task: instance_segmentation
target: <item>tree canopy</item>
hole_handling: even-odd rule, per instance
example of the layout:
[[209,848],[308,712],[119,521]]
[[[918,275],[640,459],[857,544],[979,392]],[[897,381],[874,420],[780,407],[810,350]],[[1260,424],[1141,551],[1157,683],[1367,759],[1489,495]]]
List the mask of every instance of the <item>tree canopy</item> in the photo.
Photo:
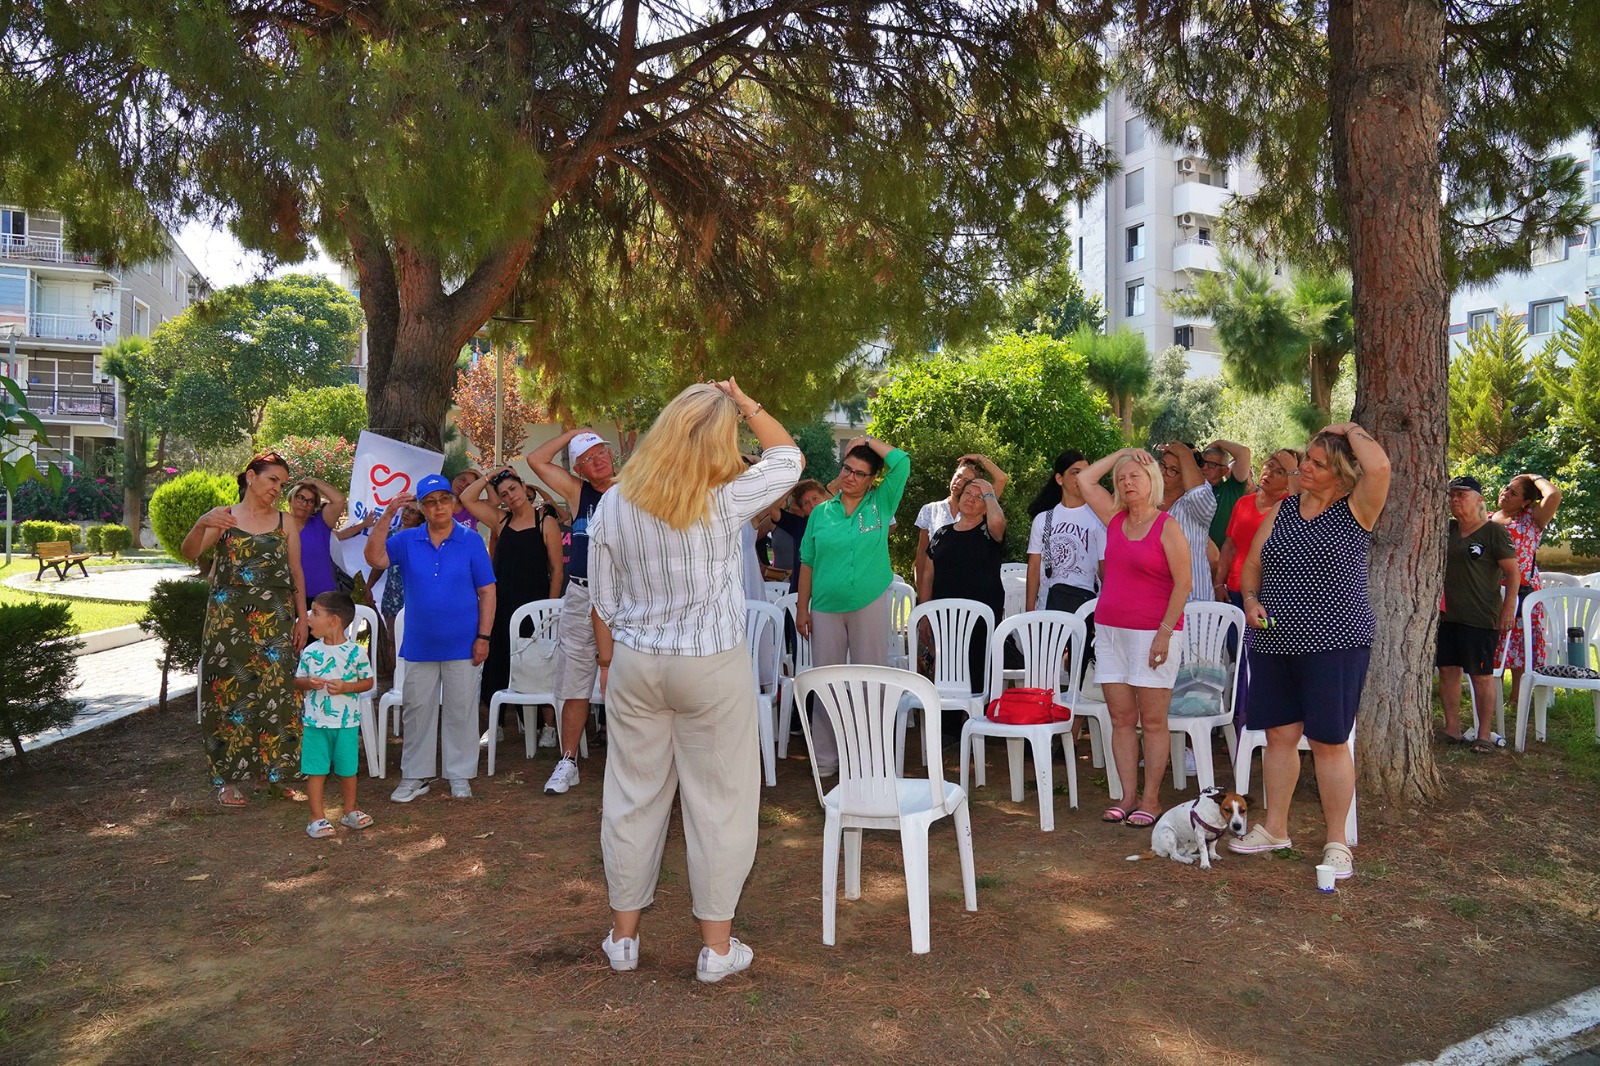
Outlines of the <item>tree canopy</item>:
[[1527,334],[1523,324],[1506,310],[1493,323],[1474,331],[1450,364],[1450,456],[1452,461],[1471,455],[1497,456],[1507,452],[1532,432],[1542,429],[1546,423],[1545,390],[1539,381],[1540,361],[1526,353]]
[[356,384],[348,383],[293,390],[285,396],[270,398],[266,403],[258,435],[261,445],[270,447],[290,436],[317,438],[342,438],[353,445],[367,425],[367,411],[364,391]]
[[1116,417],[1121,421],[1123,440],[1132,442],[1134,434],[1134,411],[1136,399],[1151,385],[1152,363],[1144,335],[1140,332],[1124,327],[1110,334],[1100,334],[1085,324],[1073,335],[1072,346],[1083,356],[1085,373],[1090,381],[1104,392]]

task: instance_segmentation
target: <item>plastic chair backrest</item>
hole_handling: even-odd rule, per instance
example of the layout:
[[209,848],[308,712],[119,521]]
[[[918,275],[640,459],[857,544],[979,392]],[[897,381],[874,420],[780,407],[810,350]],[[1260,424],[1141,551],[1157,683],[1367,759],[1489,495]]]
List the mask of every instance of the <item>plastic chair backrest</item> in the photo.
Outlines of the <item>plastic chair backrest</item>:
[[[1046,688],[1061,694],[1064,683],[1070,706],[1075,704],[1086,635],[1083,622],[1073,614],[1056,611],[1031,611],[1011,616],[1000,622],[991,635],[989,649],[989,674],[988,699],[998,699],[1005,686],[1004,654],[1007,640],[1014,635],[1021,649],[1023,661],[1022,674],[1018,684],[1023,687]],[[1067,677],[1061,676],[1064,657],[1070,652]]]
[[889,621],[891,640],[898,638],[904,648],[905,633],[916,598],[914,590],[908,583],[895,579],[889,587]]
[[1238,682],[1238,660],[1227,652],[1230,632],[1235,634],[1238,640],[1243,640],[1245,620],[1242,610],[1232,604],[1215,601],[1197,601],[1185,604],[1180,663],[1185,666],[1206,665],[1218,667],[1226,671],[1227,680],[1224,684],[1225,703],[1216,713],[1225,713],[1235,705]]
[[1010,617],[1021,613],[1028,607],[1024,602],[1026,594],[1026,572],[1001,572],[1001,582],[1004,595],[1003,607],[1004,615]]
[[[796,628],[795,633],[794,668],[795,675],[812,667],[811,640],[799,634]],[[789,593],[780,599],[778,605],[784,612],[791,626],[793,626],[796,618],[798,597],[796,593]]]
[[762,601],[746,599],[746,639],[757,691],[767,696],[777,692],[776,669],[770,684],[763,686],[761,679],[762,646],[766,646],[768,663],[775,663],[779,659],[784,612],[774,605]]
[[1541,589],[1554,588],[1581,587],[1583,583],[1579,577],[1561,572],[1549,572],[1541,571],[1539,576]]
[[[921,622],[927,622],[932,635],[932,646],[934,650],[934,681],[937,686],[971,692],[971,682],[968,650],[976,625],[980,620],[986,623],[985,634],[994,632],[995,621],[991,607],[978,601],[958,597],[931,601],[917,606],[912,611],[908,626],[912,664],[917,663],[920,641]],[[989,688],[987,675],[988,659],[985,655],[984,664],[986,674],[978,691],[986,692]]]
[[[879,666],[851,664],[810,669],[797,677],[796,685],[801,706],[813,694],[828,715],[837,739],[840,760],[838,794],[841,815],[889,819],[900,814],[895,736],[897,715],[903,693],[910,692],[925,708],[939,707],[939,695],[932,682],[914,672]],[[933,811],[946,812],[941,745],[940,714],[933,712],[924,715],[923,739]]]
[[789,594],[789,585],[787,581],[765,581],[764,585],[767,601],[774,604],[785,595]]
[[379,624],[378,615],[373,609],[364,605],[356,605],[354,618],[345,631],[346,640],[363,642],[370,661],[375,669],[375,642]]
[[[523,604],[514,611],[509,623],[510,660],[514,674],[516,661],[539,639],[556,639],[563,603],[562,599],[542,599]],[[532,620],[531,632],[523,636],[524,624]]]
[[1019,573],[1026,576],[1027,564],[1019,562],[1001,563],[1000,571],[1003,579],[1007,574]]
[[1582,628],[1584,632],[1585,666],[1591,666],[1589,652],[1594,644],[1596,626],[1600,624],[1600,591],[1572,586],[1562,586],[1531,593],[1523,603],[1524,648],[1533,648],[1533,628],[1537,624],[1543,627],[1547,651],[1547,662],[1539,665],[1549,665],[1564,661],[1568,628]]

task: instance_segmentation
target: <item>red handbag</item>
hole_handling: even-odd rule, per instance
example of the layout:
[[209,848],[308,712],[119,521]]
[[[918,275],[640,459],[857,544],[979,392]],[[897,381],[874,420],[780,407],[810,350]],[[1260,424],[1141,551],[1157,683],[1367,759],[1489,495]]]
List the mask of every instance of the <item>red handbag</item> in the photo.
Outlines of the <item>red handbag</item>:
[[999,724],[1023,725],[1047,724],[1060,720],[1070,720],[1071,714],[1069,709],[1056,704],[1053,691],[1043,688],[1016,687],[1005,690],[999,698],[990,702],[986,710],[986,717]]

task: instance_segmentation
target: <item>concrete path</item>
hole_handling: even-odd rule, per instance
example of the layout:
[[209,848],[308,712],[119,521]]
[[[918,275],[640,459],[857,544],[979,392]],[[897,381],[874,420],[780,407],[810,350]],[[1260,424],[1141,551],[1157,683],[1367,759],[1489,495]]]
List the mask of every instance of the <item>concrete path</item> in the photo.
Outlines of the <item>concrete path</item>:
[[192,568],[173,563],[161,564],[140,563],[127,566],[89,568],[86,578],[75,569],[67,580],[58,581],[51,572],[36,581],[31,573],[12,575],[5,583],[8,587],[22,591],[40,592],[67,597],[120,602],[142,603],[147,601],[157,581],[197,576]]

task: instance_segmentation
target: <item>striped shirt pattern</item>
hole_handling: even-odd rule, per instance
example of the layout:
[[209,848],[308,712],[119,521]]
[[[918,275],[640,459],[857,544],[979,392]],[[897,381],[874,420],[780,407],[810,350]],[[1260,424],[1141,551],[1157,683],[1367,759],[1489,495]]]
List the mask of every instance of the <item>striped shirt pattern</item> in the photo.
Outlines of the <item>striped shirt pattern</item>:
[[605,493],[590,522],[590,589],[595,612],[610,627],[614,640],[638,652],[706,657],[737,647],[745,638],[745,593],[742,569],[741,527],[791,489],[802,472],[803,456],[796,446],[773,447],[735,480],[713,490],[708,519],[679,531],[630,503],[622,490]]
[[1189,547],[1192,583],[1187,602],[1205,602],[1215,599],[1210,565],[1207,555],[1207,544],[1210,538],[1209,528],[1217,509],[1217,497],[1209,483],[1203,483],[1179,496],[1167,513],[1177,521]]

